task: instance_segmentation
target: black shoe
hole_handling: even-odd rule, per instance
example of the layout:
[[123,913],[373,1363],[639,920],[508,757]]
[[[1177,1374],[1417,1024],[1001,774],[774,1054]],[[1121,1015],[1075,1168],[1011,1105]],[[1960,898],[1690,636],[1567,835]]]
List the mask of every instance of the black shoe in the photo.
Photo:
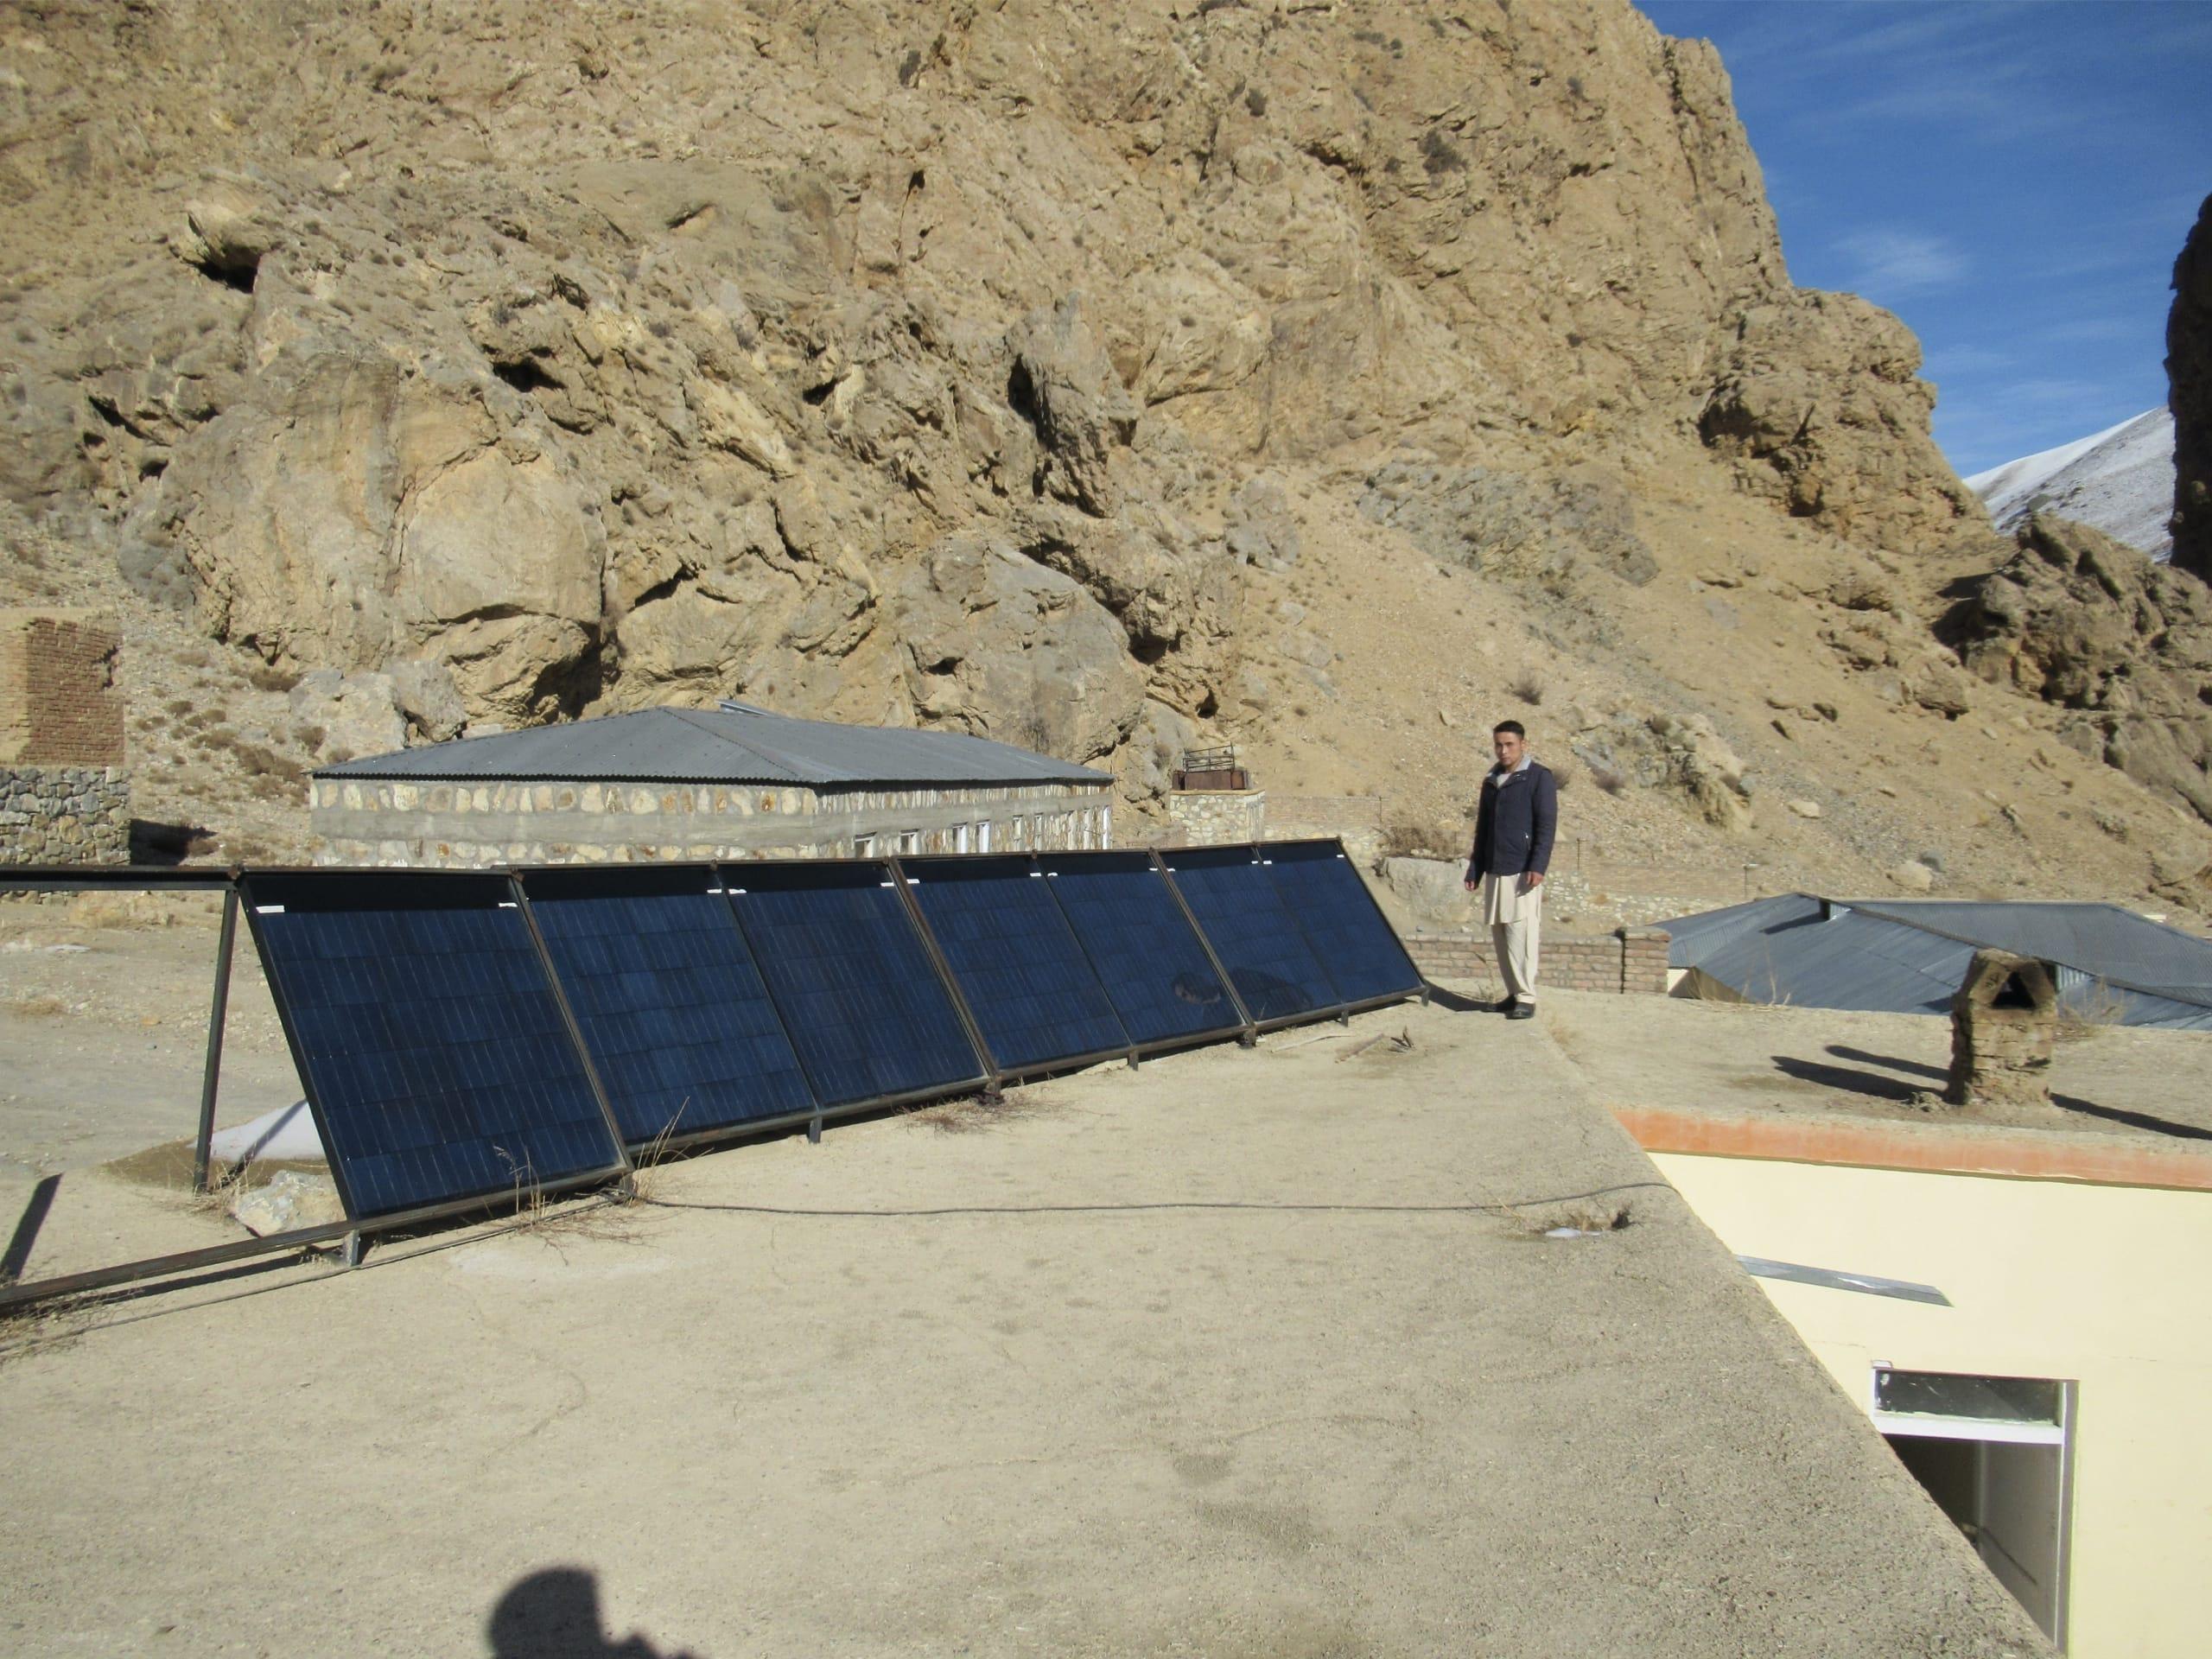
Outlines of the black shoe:
[[1501,1014],[1510,1015],[1512,1010],[1516,1005],[1516,999],[1509,995],[1498,1000],[1491,1006],[1491,1012]]
[[1536,1017],[1536,1006],[1533,1001],[1515,1001],[1506,1013],[1506,1018],[1516,1020],[1529,1020]]

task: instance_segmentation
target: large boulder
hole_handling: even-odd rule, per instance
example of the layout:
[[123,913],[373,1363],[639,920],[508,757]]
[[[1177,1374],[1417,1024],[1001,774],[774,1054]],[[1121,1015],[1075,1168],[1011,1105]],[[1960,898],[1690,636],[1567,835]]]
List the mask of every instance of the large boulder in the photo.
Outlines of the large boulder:
[[289,377],[264,376],[252,397],[226,410],[178,450],[162,478],[150,533],[181,553],[196,581],[197,603],[208,630],[283,666],[372,668],[404,655],[445,662],[471,715],[528,721],[556,706],[559,680],[592,646],[601,618],[601,534],[560,454],[543,435],[523,428],[505,433],[480,397],[429,383],[387,358],[319,353]]
[[1103,345],[1084,319],[1081,297],[1071,293],[1056,307],[1030,312],[1007,337],[1013,361],[1007,394],[1015,410],[1032,423],[1043,452],[1038,483],[1094,517],[1109,517],[1123,499],[1112,468],[1112,454],[1132,441],[1137,410]]
[[2087,525],[2039,512],[2020,526],[2015,553],[2003,567],[1975,582],[1939,626],[1971,674],[2031,694],[2066,711],[2058,732],[2063,740],[2212,822],[2212,717],[2201,692],[2212,679],[2212,590],[2194,575],[2154,563],[2141,553]]
[[959,535],[935,546],[903,582],[893,603],[895,626],[902,641],[908,693],[922,718],[1077,762],[1111,754],[1129,735],[1144,706],[1144,677],[1128,654],[1122,627],[1078,582],[1026,558],[1002,539]]

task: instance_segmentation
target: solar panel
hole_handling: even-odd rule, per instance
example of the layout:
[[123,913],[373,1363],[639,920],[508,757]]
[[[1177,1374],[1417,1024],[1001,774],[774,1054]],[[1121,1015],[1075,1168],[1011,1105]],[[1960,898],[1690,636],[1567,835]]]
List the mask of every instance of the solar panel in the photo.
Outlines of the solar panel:
[[812,1112],[814,1096],[712,866],[574,867],[534,871],[522,878],[531,911],[626,1142],[632,1146]]
[[1258,849],[1278,895],[1327,974],[1340,1001],[1351,1002],[1421,990],[1422,977],[1338,842],[1332,840],[1268,843]]
[[563,1185],[622,1167],[621,1154],[563,1017],[542,960],[504,876],[385,872],[252,876],[245,885],[250,919],[340,1191],[353,1219],[517,1189]]
[[824,861],[727,866],[731,902],[806,1074],[823,1106],[842,1105],[984,1080],[985,1071],[882,863]]
[[1206,955],[1205,949],[1147,855],[1137,851],[1048,854],[1038,860],[1053,894],[1130,1038],[1141,1046],[1235,1031],[1244,1026],[1243,1017]]
[[1025,856],[901,861],[915,898],[1000,1070],[1011,1071],[1128,1047],[1128,1041],[1114,1008],[1043,877]]
[[1333,1006],[1342,1000],[1277,893],[1268,870],[1250,847],[1184,848],[1163,855],[1179,889],[1255,1021],[1295,1017]]

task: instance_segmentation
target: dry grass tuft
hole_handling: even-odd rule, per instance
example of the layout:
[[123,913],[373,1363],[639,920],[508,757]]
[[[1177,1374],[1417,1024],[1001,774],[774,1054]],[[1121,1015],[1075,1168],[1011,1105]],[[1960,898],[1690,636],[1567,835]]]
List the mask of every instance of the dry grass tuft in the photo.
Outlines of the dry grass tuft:
[[1055,1103],[1052,1095],[1033,1084],[1007,1090],[995,1097],[987,1094],[962,1096],[920,1109],[913,1115],[915,1122],[941,1134],[971,1134],[1000,1128],[1020,1118],[1033,1116]]
[[2125,1007],[2120,997],[2100,982],[2089,986],[2080,997],[2060,1004],[2054,1026],[2054,1041],[2063,1046],[2088,1042],[2124,1023]]

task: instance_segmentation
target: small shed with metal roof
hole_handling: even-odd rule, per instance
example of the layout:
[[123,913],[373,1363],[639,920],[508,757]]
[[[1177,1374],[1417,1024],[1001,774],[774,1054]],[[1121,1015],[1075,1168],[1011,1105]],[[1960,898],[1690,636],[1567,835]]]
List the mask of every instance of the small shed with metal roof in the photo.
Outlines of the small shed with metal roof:
[[788,716],[728,701],[715,709],[664,707],[526,730],[488,734],[343,762],[316,771],[310,783],[310,815],[323,862],[446,866],[1079,849],[1110,845],[1110,774],[993,741],[951,731],[858,727]]
[[1977,949],[1995,948],[2056,964],[2061,1009],[2104,1023],[2212,1030],[2212,944],[2111,904],[2088,902],[1992,902],[1914,899],[1839,900],[1793,893],[1656,924],[1671,936],[1669,969],[1681,970],[1684,993],[1720,999],[1865,1011],[1945,1014]]

